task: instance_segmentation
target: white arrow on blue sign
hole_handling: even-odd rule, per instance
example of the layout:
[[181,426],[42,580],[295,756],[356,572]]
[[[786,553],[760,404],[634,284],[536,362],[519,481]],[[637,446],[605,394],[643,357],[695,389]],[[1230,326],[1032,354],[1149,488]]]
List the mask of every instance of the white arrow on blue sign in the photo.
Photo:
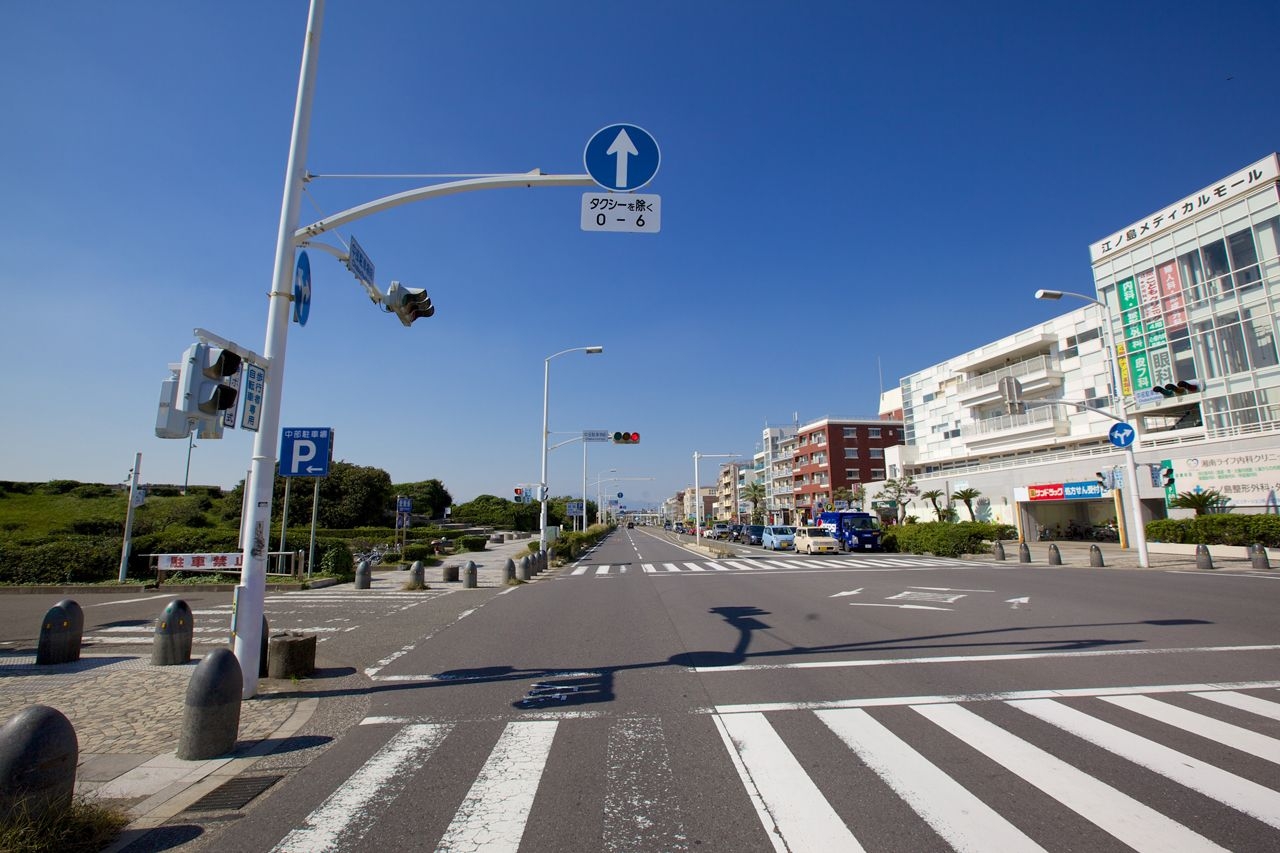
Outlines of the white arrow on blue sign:
[[1121,422],[1114,424],[1109,431],[1109,438],[1112,444],[1119,448],[1126,448],[1133,444],[1136,436],[1136,432],[1130,424]]
[[309,315],[309,308],[311,297],[311,276],[309,258],[304,250],[299,255],[295,271],[293,287],[293,320],[301,326],[305,326]]
[[660,151],[654,137],[642,128],[631,124],[614,124],[602,128],[591,137],[584,151],[584,165],[591,178],[604,189],[621,192],[631,192],[648,184],[657,173],[661,158]]
[[280,477],[328,477],[332,432],[331,428],[283,428],[282,433],[280,459]]

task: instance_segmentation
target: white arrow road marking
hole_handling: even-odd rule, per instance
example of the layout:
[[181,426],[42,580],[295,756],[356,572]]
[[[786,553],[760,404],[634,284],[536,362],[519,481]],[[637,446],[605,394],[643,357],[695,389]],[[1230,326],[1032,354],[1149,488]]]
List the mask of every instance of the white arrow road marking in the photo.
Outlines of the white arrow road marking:
[[944,592],[961,592],[965,593],[972,592],[994,592],[994,590],[976,589],[942,588],[936,587],[913,586],[908,589],[915,589]]
[[923,605],[897,604],[856,603],[850,603],[849,606],[867,606],[888,607],[902,609],[916,609],[929,610],[952,611],[954,608],[938,607]]
[[1025,597],[1013,598],[1005,601],[1011,605],[1011,609],[1019,609],[1021,605],[1029,604],[1029,596]]
[[829,597],[837,597],[850,596],[858,594],[862,592],[863,588],[858,589],[849,591],[839,592]]
[[620,189],[626,187],[628,183],[628,156],[637,156],[638,152],[629,136],[623,127],[606,152],[607,155],[616,155],[616,169],[615,186]]

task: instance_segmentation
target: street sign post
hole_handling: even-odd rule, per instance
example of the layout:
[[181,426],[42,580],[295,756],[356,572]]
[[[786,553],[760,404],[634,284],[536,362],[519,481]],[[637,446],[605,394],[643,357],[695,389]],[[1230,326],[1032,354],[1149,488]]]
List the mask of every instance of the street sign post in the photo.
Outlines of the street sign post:
[[1129,423],[1116,423],[1109,429],[1109,439],[1114,446],[1121,449],[1129,447],[1133,444],[1137,433]]
[[631,124],[614,124],[600,129],[590,138],[584,151],[584,165],[591,178],[604,189],[619,192],[631,192],[644,186],[652,180],[659,168],[661,157],[659,148],[653,136],[643,129]]
[[331,453],[331,428],[285,428],[282,432],[280,470],[280,477],[327,477],[329,472],[329,461]]
[[610,441],[611,435],[607,430],[583,430],[582,435],[583,440],[589,442],[605,442]]
[[293,289],[293,320],[301,326],[305,326],[308,318],[311,295],[311,276],[309,259],[305,251],[299,253],[295,271]]
[[660,196],[652,194],[640,195],[636,194],[588,192],[582,195],[581,231],[606,231],[630,233],[659,233],[661,224],[661,213]]
[[370,285],[375,283],[374,273],[375,269],[374,264],[358,243],[354,236],[351,237],[348,253],[349,257],[348,264],[350,270],[356,278]]

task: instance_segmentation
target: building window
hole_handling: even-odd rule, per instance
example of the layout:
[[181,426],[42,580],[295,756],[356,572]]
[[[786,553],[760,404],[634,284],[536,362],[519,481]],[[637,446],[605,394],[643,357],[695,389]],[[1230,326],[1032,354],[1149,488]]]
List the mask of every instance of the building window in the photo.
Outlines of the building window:
[[859,451],[857,447],[844,447],[844,459],[859,459]]
[[843,427],[843,437],[846,439],[856,439],[856,427]]
[[873,480],[881,480],[885,479],[885,473],[884,469],[873,468],[871,471],[871,476]]
[[881,428],[877,427],[868,427],[868,438],[881,438]]
[[815,437],[815,442],[820,445],[826,445],[826,433],[818,433]]
[[849,482],[851,486],[856,485],[857,479],[859,475],[857,469],[845,469],[845,477]]
[[826,453],[818,453],[814,455],[813,460],[814,464],[821,465],[826,465]]
[[883,448],[870,448],[870,458],[875,459],[884,459],[884,452]]

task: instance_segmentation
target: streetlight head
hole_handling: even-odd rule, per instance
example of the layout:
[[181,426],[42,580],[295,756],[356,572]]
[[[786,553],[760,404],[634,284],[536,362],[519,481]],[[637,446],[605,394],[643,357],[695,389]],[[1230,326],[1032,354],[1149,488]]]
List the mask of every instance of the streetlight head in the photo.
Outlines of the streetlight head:
[[591,346],[584,349],[587,354],[599,354],[603,352],[603,346]]
[[1049,300],[1059,300],[1063,295],[1062,291],[1044,289],[1036,290],[1035,297],[1036,299]]

